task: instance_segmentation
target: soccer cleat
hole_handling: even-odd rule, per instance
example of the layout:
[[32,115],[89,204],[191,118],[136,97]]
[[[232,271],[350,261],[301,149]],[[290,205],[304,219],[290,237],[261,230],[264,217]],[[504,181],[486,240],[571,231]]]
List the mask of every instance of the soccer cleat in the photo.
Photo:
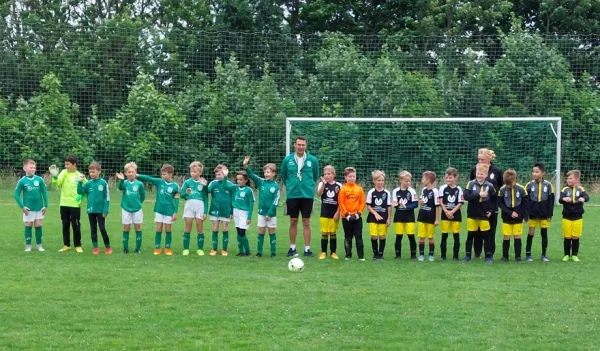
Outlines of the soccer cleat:
[[298,254],[296,250],[291,248],[288,250],[287,257],[294,257],[298,256]]
[[503,262],[508,262],[508,258],[504,257],[502,257],[500,261]]
[[124,254],[128,254],[129,252],[129,250],[128,249],[124,249],[122,253]]
[[415,255],[411,255],[411,260],[417,260],[417,256]]
[[189,251],[190,250],[186,249],[182,251],[182,256],[187,256],[189,255]]
[[75,247],[75,252],[78,253],[83,253],[83,251],[82,247]]
[[275,258],[276,256],[275,252],[274,254],[273,252],[270,256],[271,258]]
[[215,256],[217,255],[217,251],[213,249],[209,254],[211,256]]
[[228,256],[228,252],[226,250],[222,250],[221,252],[221,256]]
[[44,252],[45,250],[42,246],[41,244],[37,244],[36,247],[36,249],[40,252]]
[[64,247],[58,250],[60,252],[66,252],[71,251],[71,248],[67,246],[62,246]]
[[485,259],[486,264],[491,264],[493,261],[494,260],[490,257],[489,257]]
[[135,252],[133,253],[137,254],[141,254],[142,252],[142,251],[137,249],[133,251]]
[[570,256],[569,255],[565,255],[562,260],[564,262],[568,262],[570,260]]
[[429,260],[431,262],[435,261],[435,260],[433,255],[429,255],[428,261]]
[[159,248],[155,249],[154,248],[153,254],[156,255],[160,255],[161,253],[161,249]]
[[446,261],[447,259],[447,257],[446,256],[442,256],[441,259],[442,261]]
[[533,262],[533,258],[530,256],[526,256],[526,261],[529,262]]
[[576,262],[580,262],[580,258],[579,260],[578,256],[573,255],[571,258],[571,261]]
[[400,255],[396,255],[395,258],[397,260],[401,260],[401,256]]
[[203,250],[199,249],[196,251],[196,254],[199,256],[204,256],[205,254]]
[[262,253],[258,253],[257,252],[256,257],[261,258],[263,256]]
[[238,257],[243,257],[246,255],[242,252],[240,252],[234,256]]
[[339,259],[338,255],[334,252],[332,253],[331,253],[330,257],[335,260],[338,260]]
[[520,263],[522,261],[521,257],[515,257],[515,261],[516,263]]
[[549,262],[550,260],[546,257],[548,256],[542,255],[541,257],[541,261],[545,262]]
[[32,249],[31,245],[26,245],[25,248],[25,250],[23,251],[27,252],[31,252],[31,248]]
[[99,248],[94,248],[93,250],[93,254],[96,255],[98,255],[100,252]]
[[250,252],[246,252],[245,251],[244,256],[247,257],[251,256],[251,253]]
[[305,257],[312,257],[314,256],[313,252],[309,249],[305,251],[304,254]]
[[460,261],[463,263],[467,263],[471,261],[471,257],[467,256],[465,257]]
[[457,257],[453,257],[453,259],[451,260],[455,261],[459,261],[459,258]]
[[418,257],[418,261],[424,261],[424,255],[419,255]]
[[106,248],[105,250],[105,254],[108,255],[113,253],[113,252],[112,248]]
[[321,260],[322,260],[326,259],[327,255],[325,252],[321,252],[319,255],[318,259]]
[[475,259],[477,259],[481,260],[482,258],[482,256],[481,255],[477,255],[476,254]]
[[343,259],[347,260],[351,260],[352,258],[352,256],[345,256],[345,258]]
[[165,248],[165,255],[172,256],[173,254],[172,250],[169,248]]
[[365,258],[360,258],[357,260],[364,262],[366,261]]

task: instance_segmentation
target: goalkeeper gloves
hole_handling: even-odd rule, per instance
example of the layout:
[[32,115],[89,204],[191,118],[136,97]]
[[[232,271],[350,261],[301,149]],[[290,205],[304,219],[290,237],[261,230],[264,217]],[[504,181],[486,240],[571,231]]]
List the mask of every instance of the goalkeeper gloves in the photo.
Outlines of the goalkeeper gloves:
[[82,195],[78,195],[75,199],[77,200],[75,201],[81,201],[82,199]]
[[49,168],[49,172],[53,177],[57,177],[59,173],[59,171],[56,165],[51,165]]
[[348,211],[346,214],[346,220],[349,221],[350,221],[351,217],[350,213]]

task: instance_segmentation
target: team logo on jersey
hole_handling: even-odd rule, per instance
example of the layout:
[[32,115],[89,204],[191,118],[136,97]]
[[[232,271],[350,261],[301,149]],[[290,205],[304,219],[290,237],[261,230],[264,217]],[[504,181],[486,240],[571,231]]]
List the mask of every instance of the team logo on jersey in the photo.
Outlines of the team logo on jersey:
[[339,186],[336,186],[335,189],[335,193],[338,193],[340,189]]
[[198,185],[197,188],[198,191],[202,191],[203,185]]
[[518,192],[516,192],[516,196],[515,194],[516,198],[518,198],[520,197],[520,193]]
[[99,185],[98,187],[98,191],[103,191],[104,188],[103,185]]
[[494,173],[491,173],[489,176],[491,180],[492,178],[492,181],[495,177]]
[[383,198],[379,199],[375,199],[375,201],[374,201],[376,206],[381,206],[383,203]]
[[543,191],[543,192],[547,192],[547,186],[544,186]]
[[171,188],[167,188],[167,191],[170,195],[173,191],[173,189]]
[[39,181],[34,181],[34,186],[37,187],[39,186]]
[[428,197],[427,196],[423,196],[421,197],[422,201],[427,202],[428,201]]
[[456,200],[456,196],[452,195],[451,195],[447,197],[447,201],[450,203],[454,203]]
[[[532,192],[535,191],[535,186],[532,186],[531,189]],[[544,187],[544,191],[546,191],[546,187]]]
[[307,167],[312,167],[312,162],[311,161],[307,161],[306,165],[307,163]]
[[139,191],[138,190],[138,186],[136,185],[137,186],[133,186],[132,190],[135,192]]
[[408,199],[402,198],[400,198],[398,202],[403,205],[404,208],[408,202]]
[[578,192],[577,190],[575,195],[577,198],[580,194],[579,190]]
[[326,196],[329,198],[333,198],[335,195],[334,191],[329,190],[326,192]]
[[387,195],[388,194],[384,193],[381,198],[384,200],[386,199]]
[[276,189],[273,187],[271,187],[270,190],[271,193],[275,193]]
[[242,198],[244,198],[246,194],[247,193],[241,193],[240,196]]

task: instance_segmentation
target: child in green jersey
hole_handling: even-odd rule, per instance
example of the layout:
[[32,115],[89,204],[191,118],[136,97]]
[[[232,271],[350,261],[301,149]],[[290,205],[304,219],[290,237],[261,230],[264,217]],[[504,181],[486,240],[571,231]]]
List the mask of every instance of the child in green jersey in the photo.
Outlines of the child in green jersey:
[[208,211],[208,193],[206,180],[202,176],[204,165],[198,161],[194,161],[189,165],[191,178],[186,180],[182,185],[181,194],[181,198],[185,200],[184,213],[185,228],[183,236],[183,245],[184,249],[182,253],[185,256],[189,255],[190,238],[190,234],[193,222],[196,221],[197,237],[197,255],[204,256],[203,248],[204,244],[203,222],[206,218]]
[[249,241],[246,232],[250,224],[255,201],[252,189],[248,186],[249,182],[248,174],[244,171],[240,171],[236,172],[236,179],[237,185],[229,184],[225,183],[228,174],[228,170],[224,170],[221,182],[224,183],[224,188],[231,192],[234,192],[233,209],[233,215],[235,226],[236,226],[239,252],[236,256],[250,256],[250,250]]
[[171,247],[172,237],[171,226],[177,219],[177,215],[179,204],[179,186],[173,180],[174,168],[169,164],[164,164],[161,169],[161,178],[155,178],[144,175],[138,175],[138,180],[149,182],[155,186],[157,190],[156,200],[154,208],[156,226],[154,255],[161,255],[161,237],[164,225],[166,234],[165,239],[165,254],[169,256],[173,254]]
[[[25,252],[31,252],[32,232],[32,227],[35,225],[36,249],[41,252],[45,251],[42,245],[42,223],[48,204],[48,200],[47,189],[44,180],[40,177],[35,175],[36,169],[36,163],[32,160],[28,159],[23,162],[23,169],[26,175],[19,180],[14,192],[14,197],[17,203],[22,210],[23,214],[23,221],[25,224],[25,242],[26,240]],[[21,193],[23,193],[23,198],[21,201]]]
[[271,163],[266,164],[263,168],[264,178],[258,176],[247,166],[250,160],[250,156],[246,156],[243,162],[243,165],[250,178],[259,189],[258,220],[258,240],[257,257],[262,257],[266,229],[268,228],[270,244],[270,257],[276,257],[276,232],[277,223],[276,212],[280,196],[280,187],[274,179],[277,173],[275,164]]
[[215,177],[216,179],[211,182],[208,187],[208,193],[211,194],[211,200],[209,213],[211,221],[213,225],[212,232],[212,249],[209,256],[216,256],[218,247],[218,239],[219,223],[221,225],[223,236],[222,256],[228,256],[228,251],[227,253],[229,238],[228,227],[232,213],[232,193],[224,188],[224,184],[233,184],[228,181],[222,182],[220,181],[224,178],[223,171],[229,171],[225,165],[220,164],[214,169]]
[[112,249],[110,245],[110,241],[105,226],[105,219],[108,214],[110,201],[108,185],[104,179],[100,178],[101,168],[100,164],[96,162],[92,162],[88,168],[90,180],[84,184],[85,176],[81,175],[81,182],[78,183],[77,190],[78,194],[88,196],[87,205],[87,211],[90,224],[91,236],[93,247],[93,254],[99,254],[97,231],[99,226],[105,247],[105,254],[112,254]]
[[[122,215],[123,233],[122,237],[123,247],[123,253],[126,255],[129,251],[128,247],[130,227],[133,223],[136,234],[135,254],[141,254],[142,238],[142,226],[143,218],[142,203],[144,202],[146,194],[144,184],[136,179],[137,175],[137,165],[133,162],[125,164],[125,175],[124,177],[123,173],[117,173],[116,176],[119,180],[118,185],[118,190],[122,191],[121,205],[122,211]],[[125,180],[126,175],[127,179]]]

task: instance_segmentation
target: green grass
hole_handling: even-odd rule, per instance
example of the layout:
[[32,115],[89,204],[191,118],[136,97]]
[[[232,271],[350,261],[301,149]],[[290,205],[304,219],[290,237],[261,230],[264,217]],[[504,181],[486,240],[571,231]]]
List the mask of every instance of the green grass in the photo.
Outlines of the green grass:
[[[108,228],[116,252],[112,256],[92,255],[87,218],[82,217],[84,254],[56,252],[62,245],[56,192],[51,192],[51,205],[44,223],[44,245],[48,251],[24,253],[21,214],[12,197],[12,190],[0,190],[0,222],[2,226],[0,266],[4,272],[0,291],[0,349],[12,350],[69,349],[92,350],[134,349],[141,350],[173,350],[180,349],[223,350],[241,349],[250,350],[419,350],[461,349],[534,350],[595,349],[600,342],[598,293],[600,285],[599,239],[596,233],[600,223],[600,207],[587,208],[579,263],[561,263],[562,245],[559,220],[554,222],[550,231],[550,264],[539,263],[540,240],[538,235],[534,243],[535,263],[485,265],[479,261],[466,264],[451,262],[418,262],[393,260],[393,239],[388,243],[385,262],[305,259],[306,269],[301,275],[287,272],[288,219],[280,216],[277,259],[255,258],[180,256],[182,221],[174,225],[174,248],[177,256],[152,256],[154,230],[151,201],[145,204],[144,243],[142,255],[121,255],[119,195],[114,191]],[[312,251],[319,252],[319,235],[313,235]],[[253,252],[256,244],[256,230],[253,226],[250,235]],[[231,252],[236,253],[235,235],[232,235]],[[318,220],[313,218],[313,232],[318,233]],[[371,247],[365,232],[367,254]],[[340,239],[337,251],[344,252]],[[405,257],[408,244],[404,240]],[[211,233],[207,224],[204,232]]]

